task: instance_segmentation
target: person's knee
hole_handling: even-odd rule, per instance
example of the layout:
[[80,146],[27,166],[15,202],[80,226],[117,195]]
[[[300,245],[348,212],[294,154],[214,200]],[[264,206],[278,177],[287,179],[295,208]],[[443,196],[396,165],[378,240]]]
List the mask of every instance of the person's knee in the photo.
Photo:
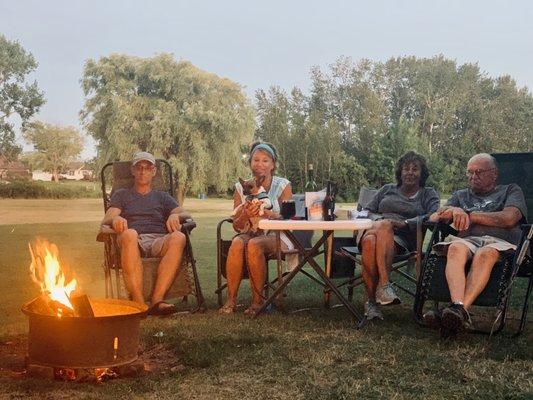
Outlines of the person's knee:
[[373,251],[375,248],[376,241],[376,237],[375,236],[371,234],[366,234],[361,240],[361,247],[363,251]]
[[263,247],[260,242],[259,240],[255,240],[253,239],[248,242],[247,249],[248,257],[252,258],[260,256],[262,256],[264,252]]
[[449,246],[448,248],[447,255],[448,260],[453,259],[451,260],[458,261],[467,260],[470,252],[469,248],[465,245],[461,243],[457,242],[452,242]]
[[167,240],[167,241],[169,248],[178,248],[182,249],[185,245],[186,239],[185,235],[181,232],[179,231],[175,231],[170,234]]
[[484,266],[492,268],[494,264],[495,264],[499,257],[499,251],[491,247],[483,247],[477,250],[472,263],[472,267]]
[[391,221],[389,220],[381,220],[377,222],[375,226],[377,230],[381,233],[385,232],[387,233],[391,233],[392,235],[393,230],[393,226]]
[[138,239],[138,234],[136,230],[132,229],[128,229],[120,233],[120,241],[122,245],[137,245]]
[[244,252],[245,242],[243,239],[238,236],[234,238],[233,238],[229,251],[231,253],[236,253],[240,254]]

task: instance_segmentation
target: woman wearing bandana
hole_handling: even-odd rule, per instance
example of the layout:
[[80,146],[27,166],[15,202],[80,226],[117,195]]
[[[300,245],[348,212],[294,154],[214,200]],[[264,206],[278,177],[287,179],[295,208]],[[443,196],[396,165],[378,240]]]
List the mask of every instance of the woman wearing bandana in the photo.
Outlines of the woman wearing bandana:
[[[263,302],[263,290],[266,277],[267,257],[276,254],[276,240],[274,235],[264,234],[253,236],[248,233],[241,233],[234,237],[228,253],[226,264],[226,271],[228,294],[226,303],[219,310],[219,314],[230,314],[234,312],[237,304],[238,291],[243,275],[243,268],[248,268],[250,283],[252,290],[252,301],[250,307],[245,310],[245,314],[254,314],[261,306]],[[274,175],[278,158],[277,150],[272,144],[264,142],[256,142],[251,145],[249,161],[252,177],[265,189],[273,208],[263,210],[262,218],[276,219],[280,217],[280,205],[282,201],[292,199],[292,191],[290,183],[287,179]],[[237,232],[241,231],[251,217],[258,217],[260,210],[260,202],[246,202],[246,197],[243,193],[242,185],[238,182],[235,186],[235,191],[233,196],[235,213],[233,217],[233,226]],[[282,238],[282,248],[287,249],[288,245]]]

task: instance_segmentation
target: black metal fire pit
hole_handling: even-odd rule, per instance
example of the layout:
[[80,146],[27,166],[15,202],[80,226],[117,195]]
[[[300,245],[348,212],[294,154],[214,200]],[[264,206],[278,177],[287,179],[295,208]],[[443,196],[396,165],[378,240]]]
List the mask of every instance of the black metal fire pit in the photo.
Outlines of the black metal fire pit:
[[22,310],[29,318],[28,357],[28,363],[50,367],[79,369],[86,368],[108,368],[132,363],[137,359],[139,347],[139,330],[140,320],[146,316],[147,306],[132,301],[109,299],[90,299],[95,317],[80,317],[43,315],[32,309],[33,300],[23,306]]

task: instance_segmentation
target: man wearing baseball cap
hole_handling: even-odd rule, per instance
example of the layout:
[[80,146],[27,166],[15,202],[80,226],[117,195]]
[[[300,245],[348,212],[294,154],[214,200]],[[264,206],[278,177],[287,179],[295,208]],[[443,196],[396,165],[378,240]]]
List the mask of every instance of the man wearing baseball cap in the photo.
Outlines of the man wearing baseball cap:
[[102,224],[110,225],[118,234],[118,240],[121,251],[121,264],[127,288],[134,301],[144,303],[143,292],[143,272],[141,260],[141,254],[147,257],[162,257],[157,272],[157,277],[152,296],[149,314],[158,315],[166,315],[177,311],[173,305],[164,302],[164,297],[178,273],[186,241],[185,235],[180,231],[181,227],[180,219],[187,219],[191,216],[181,208],[175,199],[166,192],[152,189],[152,181],[156,173],[156,161],[154,156],[150,153],[142,151],[135,154],[132,160],[131,172],[134,179],[133,187],[119,189],[112,196],[110,200],[110,206],[105,215]]

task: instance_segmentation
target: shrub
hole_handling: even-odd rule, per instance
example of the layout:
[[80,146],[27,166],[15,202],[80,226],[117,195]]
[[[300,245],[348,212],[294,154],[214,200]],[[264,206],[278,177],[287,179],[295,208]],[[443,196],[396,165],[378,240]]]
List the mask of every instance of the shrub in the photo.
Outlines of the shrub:
[[38,198],[61,199],[84,198],[96,198],[100,197],[100,192],[95,184],[62,183],[46,182],[22,181],[14,181],[7,183],[0,183],[0,198]]

